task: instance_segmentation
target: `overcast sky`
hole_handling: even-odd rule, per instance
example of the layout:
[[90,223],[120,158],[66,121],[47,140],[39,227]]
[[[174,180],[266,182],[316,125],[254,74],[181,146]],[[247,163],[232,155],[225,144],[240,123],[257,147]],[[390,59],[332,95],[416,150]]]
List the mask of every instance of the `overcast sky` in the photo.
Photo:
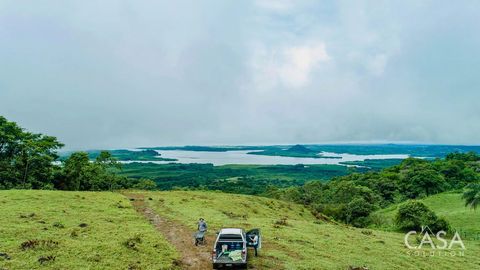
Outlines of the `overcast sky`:
[[0,0],[0,114],[30,130],[56,136],[70,149],[199,144],[257,144],[402,141],[430,143],[480,144],[480,1],[303,1],[299,0],[213,1],[172,1],[110,0],[92,1]]

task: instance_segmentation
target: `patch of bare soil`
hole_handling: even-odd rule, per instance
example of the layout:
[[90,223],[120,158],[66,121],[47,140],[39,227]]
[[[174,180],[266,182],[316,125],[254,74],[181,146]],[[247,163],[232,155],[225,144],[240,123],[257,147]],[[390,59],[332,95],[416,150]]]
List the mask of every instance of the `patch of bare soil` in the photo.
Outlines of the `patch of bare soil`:
[[169,242],[174,246],[181,256],[178,266],[182,269],[195,270],[199,270],[212,269],[211,254],[211,244],[215,241],[213,235],[207,233],[205,245],[195,246],[193,236],[194,232],[186,226],[180,223],[159,216],[150,208],[148,206],[144,199],[144,195],[139,193],[123,193],[128,198],[129,198],[136,211],[140,213],[151,222],[158,231],[162,233]]

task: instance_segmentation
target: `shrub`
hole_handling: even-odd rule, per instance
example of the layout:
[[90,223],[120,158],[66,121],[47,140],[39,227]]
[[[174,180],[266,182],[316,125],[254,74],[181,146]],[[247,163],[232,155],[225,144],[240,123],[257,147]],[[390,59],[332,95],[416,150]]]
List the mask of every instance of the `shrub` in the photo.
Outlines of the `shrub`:
[[351,202],[346,205],[345,210],[345,215],[344,220],[349,224],[351,224],[356,227],[363,227],[367,226],[370,222],[368,216],[374,211],[375,207],[373,204],[369,203],[361,197],[356,197]]
[[139,179],[137,183],[133,185],[134,190],[135,189],[148,190],[153,190],[157,189],[157,184],[153,180],[147,179]]
[[340,216],[344,210],[344,204],[324,203],[323,204],[319,204],[314,206],[314,210],[317,212],[330,217],[336,218]]
[[399,229],[406,231],[413,230],[421,230],[422,226],[427,226],[434,232],[442,230],[448,231],[450,227],[448,223],[445,219],[441,218],[439,219],[435,213],[426,206],[426,205],[419,201],[412,200],[405,203],[401,205],[396,216],[395,221]]

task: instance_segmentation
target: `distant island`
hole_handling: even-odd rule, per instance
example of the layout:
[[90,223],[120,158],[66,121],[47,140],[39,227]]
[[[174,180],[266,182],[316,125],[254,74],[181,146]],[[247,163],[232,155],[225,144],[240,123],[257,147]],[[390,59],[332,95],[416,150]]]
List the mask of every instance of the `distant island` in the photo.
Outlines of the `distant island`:
[[[135,151],[124,149],[118,149],[116,150],[108,150],[112,156],[121,161],[169,161],[173,162],[178,160],[177,159],[171,158],[163,158],[159,153],[154,150],[150,149]],[[96,159],[100,154],[103,150],[90,150],[86,152],[88,153],[88,157],[92,160]],[[71,154],[71,152],[64,152],[60,154],[60,160],[64,160],[68,158]]]
[[274,156],[297,157],[306,158],[332,158],[341,159],[341,157],[323,156],[320,151],[316,151],[299,144],[290,147],[286,149],[284,149],[272,148],[260,151],[256,151],[248,152],[247,154],[261,155]]

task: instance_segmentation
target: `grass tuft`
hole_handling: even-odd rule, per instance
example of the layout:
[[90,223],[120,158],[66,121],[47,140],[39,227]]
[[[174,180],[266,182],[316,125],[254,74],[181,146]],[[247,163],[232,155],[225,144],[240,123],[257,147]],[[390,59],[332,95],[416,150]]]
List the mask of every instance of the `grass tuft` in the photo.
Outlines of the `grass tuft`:
[[28,250],[29,249],[33,249],[42,248],[49,249],[57,247],[59,245],[58,241],[50,240],[46,240],[30,239],[32,240],[28,240],[21,243],[20,248],[24,251]]
[[65,228],[65,225],[63,223],[56,221],[58,222],[54,222],[52,225],[53,227],[60,228],[60,229]]
[[21,213],[20,218],[31,218],[35,217],[36,214],[35,213],[32,213],[28,214],[22,214]]
[[133,250],[138,251],[138,245],[142,243],[142,237],[140,234],[136,234],[136,235],[130,238],[129,238],[123,242],[123,245],[128,248]]
[[41,264],[46,264],[46,263],[55,261],[56,257],[57,256],[49,255],[47,256],[43,256],[39,257],[38,262]]
[[282,226],[288,226],[289,224],[287,220],[289,219],[287,217],[283,217],[279,219],[274,222],[274,225],[277,225],[277,227]]

